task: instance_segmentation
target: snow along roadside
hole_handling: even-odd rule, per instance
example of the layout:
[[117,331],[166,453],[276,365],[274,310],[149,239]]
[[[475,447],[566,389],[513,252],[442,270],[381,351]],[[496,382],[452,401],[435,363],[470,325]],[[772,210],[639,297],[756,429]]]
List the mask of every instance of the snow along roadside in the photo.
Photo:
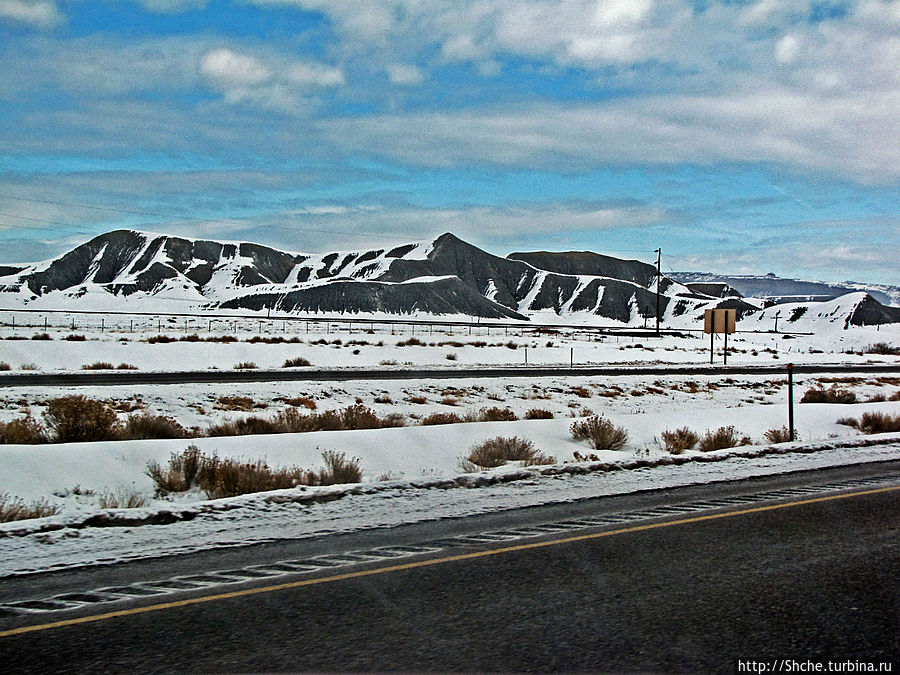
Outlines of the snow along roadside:
[[889,433],[856,438],[813,443],[798,442],[764,446],[743,446],[705,453],[695,451],[690,453],[612,462],[585,462],[527,467],[502,467],[495,470],[462,474],[454,477],[323,486],[305,486],[193,503],[184,506],[106,509],[89,514],[70,514],[0,524],[0,539],[61,530],[100,527],[135,527],[147,525],[167,525],[182,521],[191,521],[204,514],[225,513],[249,507],[256,509],[261,505],[294,504],[306,506],[339,500],[354,495],[370,495],[385,492],[464,488],[479,488],[562,475],[580,475],[684,465],[691,463],[719,462],[732,459],[752,459],[774,455],[808,454],[831,450],[900,445],[900,435]]

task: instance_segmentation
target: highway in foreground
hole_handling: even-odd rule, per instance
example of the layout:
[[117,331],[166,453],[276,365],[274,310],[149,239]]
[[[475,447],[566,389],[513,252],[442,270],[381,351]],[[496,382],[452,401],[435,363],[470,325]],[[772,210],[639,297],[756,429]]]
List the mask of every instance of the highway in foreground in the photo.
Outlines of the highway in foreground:
[[[241,566],[270,564],[292,558],[345,560],[345,565],[219,586],[60,611],[0,616],[0,669],[23,672],[489,671],[623,671],[739,672],[738,661],[784,665],[833,662],[900,665],[900,461],[608,498],[330,538],[290,541],[143,563],[11,579],[0,590],[0,604],[25,596],[67,595],[88,586]],[[383,560],[346,555],[346,550],[401,551],[406,543],[408,555]]]
[[[670,375],[700,376],[707,375],[786,375],[786,365],[750,366],[746,365],[720,366],[685,364],[679,365],[540,366],[524,366],[404,368],[383,368],[235,370],[179,371],[145,372],[135,371],[15,373],[0,373],[0,387],[49,386],[53,387],[182,384],[299,381],[321,382],[377,380],[500,378],[517,377],[569,377],[573,376],[602,377],[637,375],[665,376]],[[900,365],[874,365],[799,364],[793,367],[797,374],[838,373],[858,374],[900,372]]]

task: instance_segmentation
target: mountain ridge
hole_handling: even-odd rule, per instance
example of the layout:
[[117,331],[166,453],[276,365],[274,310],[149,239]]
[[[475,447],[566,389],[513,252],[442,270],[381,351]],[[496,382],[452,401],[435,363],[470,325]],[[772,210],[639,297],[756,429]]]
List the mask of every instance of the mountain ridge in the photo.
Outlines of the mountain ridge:
[[[517,252],[501,258],[448,233],[428,240],[383,247],[315,253],[285,251],[250,242],[219,241],[128,230],[114,230],[95,237],[53,259],[34,264],[0,266],[0,303],[43,308],[53,303],[66,307],[175,307],[207,311],[219,309],[318,314],[433,315],[516,320],[606,320],[633,326],[655,320],[658,305],[662,322],[671,326],[693,327],[705,309],[718,306],[735,307],[740,318],[758,312],[763,304],[707,284],[686,285],[664,274],[657,280],[656,267],[640,261],[614,258],[587,251],[557,252]],[[861,317],[893,318],[873,299]]]

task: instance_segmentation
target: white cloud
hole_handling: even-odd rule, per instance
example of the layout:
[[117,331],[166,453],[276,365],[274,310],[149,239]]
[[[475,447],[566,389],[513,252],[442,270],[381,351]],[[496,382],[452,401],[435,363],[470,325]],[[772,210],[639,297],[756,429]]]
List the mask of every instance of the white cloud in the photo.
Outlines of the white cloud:
[[149,11],[157,13],[174,14],[203,8],[208,4],[208,0],[141,0],[141,4]]
[[52,28],[64,21],[64,17],[60,12],[55,2],[51,0],[0,0],[0,20],[5,19],[26,24],[39,29],[47,29]]
[[302,85],[327,86],[337,86],[345,84],[345,78],[343,72],[340,68],[311,63],[296,63],[286,68],[286,78],[290,81]]
[[425,78],[424,73],[417,67],[413,65],[401,64],[390,64],[386,68],[389,79],[393,84],[402,85],[417,85],[422,83]]
[[796,58],[800,45],[798,38],[794,35],[789,34],[783,37],[775,43],[774,50],[774,55],[776,60],[779,64],[786,65],[792,63]]
[[203,57],[199,68],[203,74],[221,83],[225,86],[235,86],[239,87],[259,84],[271,78],[272,73],[263,63],[251,56],[242,55],[228,49],[222,48],[209,51]]

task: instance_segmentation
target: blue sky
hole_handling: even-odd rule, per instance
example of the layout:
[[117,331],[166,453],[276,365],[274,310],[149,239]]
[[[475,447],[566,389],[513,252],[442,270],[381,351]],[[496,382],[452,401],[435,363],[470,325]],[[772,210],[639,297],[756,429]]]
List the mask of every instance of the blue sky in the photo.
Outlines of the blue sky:
[[696,270],[900,284],[896,255],[900,210],[900,0],[817,1],[609,0],[0,0],[0,263],[47,259],[105,230],[128,227],[187,236],[249,240],[291,250],[319,251],[430,237],[449,231],[498,255],[525,249],[588,250],[651,261],[662,247],[664,270]]

